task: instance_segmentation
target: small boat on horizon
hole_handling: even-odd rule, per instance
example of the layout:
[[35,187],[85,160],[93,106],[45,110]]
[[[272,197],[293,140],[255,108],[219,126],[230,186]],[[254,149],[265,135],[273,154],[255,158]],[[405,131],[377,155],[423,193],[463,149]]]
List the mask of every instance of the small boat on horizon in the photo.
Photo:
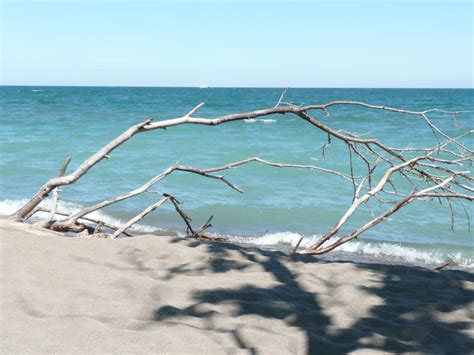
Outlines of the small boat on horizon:
[[202,84],[204,85],[201,85],[200,84],[199,89],[207,89],[210,87],[206,84]]

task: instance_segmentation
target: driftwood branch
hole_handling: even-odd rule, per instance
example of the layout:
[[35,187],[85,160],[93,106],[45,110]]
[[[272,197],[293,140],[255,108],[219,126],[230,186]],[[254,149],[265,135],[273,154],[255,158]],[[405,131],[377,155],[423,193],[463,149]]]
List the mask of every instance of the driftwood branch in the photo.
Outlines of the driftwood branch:
[[[461,202],[474,200],[471,171],[474,153],[462,140],[474,133],[472,130],[453,138],[431,121],[427,115],[434,113],[458,115],[466,111],[447,111],[436,109],[413,111],[352,101],[335,101],[320,105],[299,106],[283,102],[285,90],[274,107],[265,109],[210,118],[193,117],[205,104],[200,103],[183,116],[159,121],[149,119],[129,128],[82,163],[70,175],[64,175],[69,161],[64,162],[59,176],[48,180],[31,199],[9,218],[24,221],[41,208],[37,206],[53,191],[53,207],[46,227],[54,230],[79,232],[86,227],[79,221],[90,220],[87,215],[112,204],[143,194],[164,178],[176,171],[186,172],[221,181],[233,190],[242,193],[242,189],[232,183],[225,176],[215,174],[253,162],[275,167],[307,169],[331,174],[350,183],[353,189],[351,201],[347,209],[331,229],[322,235],[320,239],[302,253],[323,254],[357,237],[415,200],[446,200],[451,213],[451,223],[454,228],[454,202],[459,202],[465,212],[469,224],[469,210]],[[255,157],[208,169],[200,169],[174,164],[136,189],[87,207],[60,220],[54,220],[54,215],[64,215],[57,212],[58,187],[74,183],[102,160],[109,157],[114,150],[139,133],[181,125],[197,125],[216,126],[227,123],[272,115],[284,116],[288,114],[298,117],[326,135],[327,139],[322,148],[323,157],[331,144],[339,142],[347,146],[349,173],[319,166],[278,163]],[[410,147],[391,147],[374,138],[334,129],[316,118],[312,112],[320,112],[328,117],[330,108],[337,106],[350,106],[373,110],[385,111],[417,117],[432,130],[437,142],[434,146],[418,148]],[[176,197],[159,192],[162,198],[120,227],[115,229],[113,236],[117,237],[143,218],[169,200],[186,226],[189,236],[199,236],[211,225],[210,220],[196,230],[191,226],[191,218],[182,210]],[[341,229],[359,208],[367,205],[373,198],[382,205],[387,205],[386,197],[397,198],[379,215],[372,214],[371,219],[350,233],[341,234]],[[414,188],[408,193],[399,180],[409,183]],[[98,220],[95,230],[99,233],[102,224]],[[364,174],[359,174],[358,164],[362,164]]]
[[[110,229],[114,231],[118,230],[119,227],[110,224],[103,221],[88,217],[81,217],[80,220],[91,222],[95,224],[96,226],[100,224],[101,225]],[[31,215],[32,216],[38,212],[42,212],[50,214],[51,213],[51,209],[47,209],[42,207],[37,207],[33,212]],[[70,214],[64,212],[56,211],[56,215],[64,216],[66,217],[70,215]],[[133,236],[126,232],[121,232],[126,236],[130,237]]]
[[207,221],[200,226],[193,234],[191,237],[197,237],[201,236],[204,231],[212,226],[211,222],[213,218],[213,216],[210,216]]
[[275,114],[283,114],[290,113],[299,116],[313,125],[326,132],[330,135],[348,142],[371,144],[378,146],[391,154],[403,158],[396,151],[385,146],[375,140],[352,137],[342,134],[324,125],[320,122],[307,114],[308,111],[319,110],[327,112],[330,107],[343,105],[350,106],[358,106],[375,110],[383,110],[411,115],[416,115],[425,118],[427,113],[441,110],[434,109],[418,112],[393,108],[382,106],[370,105],[365,103],[352,101],[335,101],[322,105],[294,106],[280,106],[272,108],[243,113],[227,115],[211,119],[191,117],[191,116],[204,106],[204,103],[200,103],[184,116],[156,122],[149,119],[131,127],[125,131],[85,161],[72,173],[66,176],[54,178],[45,183],[35,195],[22,207],[9,217],[15,220],[21,221],[25,220],[29,213],[45,199],[53,189],[60,186],[72,184],[89,171],[94,166],[102,160],[108,157],[111,152],[130,139],[137,133],[158,129],[162,129],[183,124],[197,124],[214,126],[229,122],[254,118]]
[[360,198],[356,198],[350,207],[334,227],[303,253],[307,254],[324,254],[349,241],[356,238],[364,232],[380,223],[403,207],[417,199],[428,197],[449,198],[465,199],[469,201],[474,201],[474,196],[457,193],[436,193],[433,191],[446,189],[448,184],[454,181],[455,176],[448,177],[438,184],[422,190],[418,192],[414,191],[407,196],[397,202],[390,208],[364,225],[358,228],[350,234],[342,236],[336,241],[326,246],[324,244],[337,234],[340,229],[347,221],[361,204],[366,201],[380,191],[390,178],[393,173],[426,157],[417,157],[407,162],[391,168],[387,171],[376,187]]
[[163,197],[162,199],[148,207],[140,213],[128,221],[122,226],[118,229],[116,230],[112,236],[112,238],[116,238],[121,234],[155,210],[165,203],[165,202],[169,200],[169,197]]
[[274,107],[275,108],[277,107],[281,104],[284,97],[288,90],[289,89],[285,89],[282,93],[277,103]]
[[144,126],[148,125],[153,120],[149,119],[131,127],[125,131],[120,135],[110,142],[97,152],[87,159],[69,175],[62,177],[58,177],[51,179],[45,183],[33,197],[23,206],[13,214],[9,218],[18,221],[24,221],[31,212],[57,187],[75,183],[78,179],[84,175],[94,166],[109,155],[112,151],[130,139],[136,134],[144,130]]
[[138,188],[121,195],[108,199],[91,206],[85,208],[70,216],[65,220],[55,222],[50,228],[62,231],[74,226],[79,219],[95,211],[111,205],[139,195],[146,192],[159,181],[176,171],[191,173],[214,179],[220,180],[233,189],[241,193],[244,192],[232,183],[222,175],[214,175],[211,173],[232,169],[249,163],[256,162],[275,167],[284,168],[294,168],[320,171],[326,173],[333,174],[346,180],[351,181],[347,175],[336,171],[312,165],[304,165],[277,163],[269,161],[256,157],[246,159],[217,167],[205,169],[199,169],[175,164],[169,167],[159,174],[154,177]]
[[181,208],[180,206],[180,202],[175,198],[173,196],[169,196],[171,201],[177,212],[183,220],[186,225],[187,229],[187,234],[189,235],[193,235],[196,233],[195,232],[191,224],[192,220]]
[[[60,189],[56,188],[53,191],[53,202],[48,222],[52,222],[54,219],[57,210],[59,199],[59,190]],[[64,160],[58,176],[63,177],[71,160],[71,155]]]

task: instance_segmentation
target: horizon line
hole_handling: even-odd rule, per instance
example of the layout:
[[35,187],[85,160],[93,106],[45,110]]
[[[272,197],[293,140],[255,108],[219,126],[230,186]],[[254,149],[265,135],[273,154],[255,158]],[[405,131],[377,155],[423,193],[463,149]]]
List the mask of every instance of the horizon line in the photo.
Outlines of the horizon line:
[[236,89],[234,88],[243,89],[428,89],[461,89],[472,90],[474,87],[394,87],[377,87],[369,86],[365,87],[359,86],[336,87],[326,86],[249,86],[210,86],[206,88],[201,88],[198,86],[185,86],[165,85],[161,86],[159,85],[155,86],[147,85],[143,86],[139,85],[69,85],[59,84],[61,85],[28,84],[0,84],[0,87],[73,87],[96,88],[193,88],[205,90],[212,89]]

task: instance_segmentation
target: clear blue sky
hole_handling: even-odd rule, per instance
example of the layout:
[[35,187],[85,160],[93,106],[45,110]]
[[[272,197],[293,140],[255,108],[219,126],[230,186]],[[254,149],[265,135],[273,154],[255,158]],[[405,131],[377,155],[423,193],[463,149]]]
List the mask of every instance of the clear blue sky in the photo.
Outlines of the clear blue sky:
[[473,87],[473,6],[471,0],[419,1],[265,1],[131,1],[67,1],[1,0],[2,4],[1,15],[1,84],[7,85],[193,86],[206,83],[210,86],[329,87]]

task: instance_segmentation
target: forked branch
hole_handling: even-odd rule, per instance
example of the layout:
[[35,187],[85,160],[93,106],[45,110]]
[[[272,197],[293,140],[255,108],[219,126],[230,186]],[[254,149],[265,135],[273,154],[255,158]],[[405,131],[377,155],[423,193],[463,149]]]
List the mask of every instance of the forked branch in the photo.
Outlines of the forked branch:
[[[265,109],[210,118],[193,117],[205,104],[200,103],[183,116],[159,121],[149,119],[129,128],[82,163],[70,175],[64,175],[70,160],[65,161],[58,177],[53,178],[46,182],[30,200],[9,218],[24,221],[41,209],[38,205],[53,191],[53,204],[48,221],[43,226],[56,230],[79,232],[87,227],[81,221],[91,221],[97,224],[91,231],[99,231],[102,226],[101,221],[94,221],[87,217],[90,213],[149,191],[151,187],[174,172],[179,171],[219,180],[235,191],[244,192],[224,176],[216,173],[254,162],[274,167],[305,169],[331,174],[352,184],[352,198],[348,208],[330,230],[323,234],[317,242],[302,252],[312,254],[323,254],[357,237],[413,201],[421,199],[447,200],[451,213],[452,226],[454,222],[453,201],[459,202],[465,212],[469,222],[469,213],[461,201],[473,201],[472,177],[471,173],[474,151],[462,140],[472,134],[472,130],[453,138],[427,117],[434,112],[442,114],[460,114],[467,111],[446,111],[435,109],[413,111],[352,101],[335,101],[322,105],[299,106],[282,102],[286,89],[274,107]],[[330,145],[338,142],[347,146],[348,162],[346,171],[316,166],[272,162],[258,157],[249,158],[213,168],[201,169],[176,164],[169,167],[138,188],[87,207],[60,220],[55,220],[55,215],[65,215],[57,212],[58,187],[73,184],[102,160],[109,157],[115,149],[139,133],[181,125],[195,125],[216,126],[227,123],[272,115],[289,115],[298,117],[326,135],[327,139],[322,148],[323,158]],[[335,129],[315,117],[312,112],[319,111],[329,116],[329,109],[337,106],[350,106],[416,116],[433,131],[437,144],[429,148],[391,147],[376,139]],[[189,236],[203,236],[203,232],[211,226],[210,220],[197,229],[193,228],[190,217],[184,212],[178,200],[169,194],[157,192],[162,198],[119,227],[112,227],[114,238],[127,231],[133,225],[169,200],[186,226]],[[397,201],[392,203],[384,211],[350,233],[341,235],[341,229],[360,207],[365,206],[374,198],[382,205],[386,204],[386,196],[397,197]],[[413,188],[409,193],[400,181],[408,182]],[[364,174],[359,174],[358,164],[362,164]]]

